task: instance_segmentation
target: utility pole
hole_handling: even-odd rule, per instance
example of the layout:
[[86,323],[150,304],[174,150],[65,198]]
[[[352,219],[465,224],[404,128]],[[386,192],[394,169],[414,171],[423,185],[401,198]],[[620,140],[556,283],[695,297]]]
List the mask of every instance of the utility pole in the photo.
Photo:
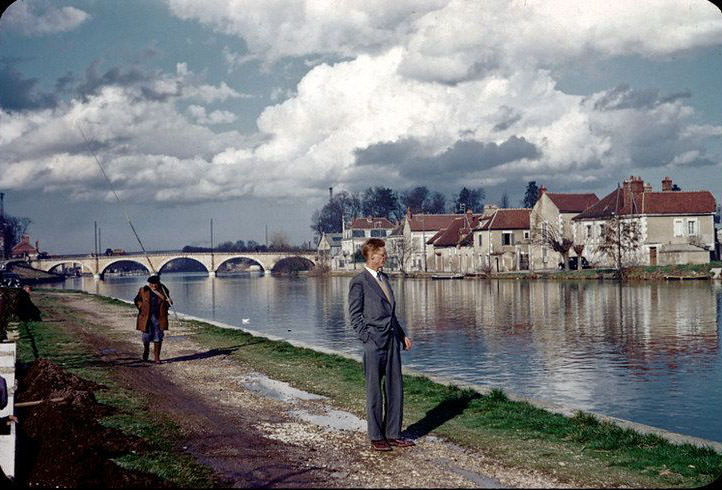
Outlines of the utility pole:
[[268,227],[266,223],[265,228],[265,243],[266,249],[268,246]]
[[425,229],[425,217],[423,218],[419,218],[419,222],[420,220],[422,224],[422,228],[423,256],[423,260],[424,272],[427,272],[427,261],[426,250]]
[[211,217],[210,222],[210,234],[211,256],[211,272],[210,270],[211,275],[213,274],[215,270],[214,259],[214,246],[213,225],[213,220]]
[[619,212],[619,203],[620,185],[618,181],[618,189],[616,199],[615,208],[615,212],[611,214],[613,217],[616,216],[617,224],[617,256],[618,276],[621,282],[623,273],[622,269],[621,254],[621,222]]
[[98,232],[97,221],[94,221],[94,245],[95,267],[95,272],[96,274],[100,274],[99,268],[98,247]]
[[102,247],[101,232],[101,227],[98,227],[98,244],[97,248],[98,252],[102,251]]

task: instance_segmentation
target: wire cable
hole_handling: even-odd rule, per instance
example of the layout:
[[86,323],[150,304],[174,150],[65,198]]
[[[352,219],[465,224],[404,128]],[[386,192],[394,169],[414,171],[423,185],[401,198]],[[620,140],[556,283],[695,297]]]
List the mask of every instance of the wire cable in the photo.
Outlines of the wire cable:
[[[112,183],[98,157],[93,150],[85,133],[76,120],[75,125],[79,131],[89,151],[100,169],[103,176],[107,182],[127,221],[148,263],[153,274],[158,274],[153,264],[150,259],[146,250],[123,204],[114,188]],[[165,288],[167,296],[171,306],[173,306],[172,299],[167,288]],[[179,321],[178,315],[175,307],[173,310],[176,320]]]

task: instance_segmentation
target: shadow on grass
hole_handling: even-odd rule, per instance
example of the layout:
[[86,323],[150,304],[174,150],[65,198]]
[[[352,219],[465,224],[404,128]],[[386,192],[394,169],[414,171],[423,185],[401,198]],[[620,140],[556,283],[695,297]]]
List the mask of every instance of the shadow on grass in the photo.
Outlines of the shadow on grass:
[[466,390],[458,394],[451,395],[444,399],[435,407],[427,412],[423,418],[409,426],[404,432],[405,437],[416,439],[424,436],[428,434],[450,420],[462,414],[473,400],[479,399],[484,397],[480,393],[469,390]]
[[210,358],[215,357],[221,355],[230,355],[241,347],[241,345],[223,348],[214,348],[207,351],[165,359],[163,362],[166,363],[181,362],[197,360]]

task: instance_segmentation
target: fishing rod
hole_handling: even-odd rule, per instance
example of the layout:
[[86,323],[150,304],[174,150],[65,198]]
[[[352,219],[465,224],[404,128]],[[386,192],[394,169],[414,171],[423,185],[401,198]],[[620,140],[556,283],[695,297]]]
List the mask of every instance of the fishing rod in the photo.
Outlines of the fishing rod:
[[[123,213],[142,251],[145,258],[148,263],[153,274],[159,275],[150,259],[146,250],[123,204],[115,190],[112,183],[100,161],[96,154],[93,150],[87,137],[77,121],[74,124],[79,131],[89,151],[100,169]],[[167,296],[169,303],[173,310],[176,321],[179,322],[178,315],[171,298],[168,288],[163,287],[164,292]]]

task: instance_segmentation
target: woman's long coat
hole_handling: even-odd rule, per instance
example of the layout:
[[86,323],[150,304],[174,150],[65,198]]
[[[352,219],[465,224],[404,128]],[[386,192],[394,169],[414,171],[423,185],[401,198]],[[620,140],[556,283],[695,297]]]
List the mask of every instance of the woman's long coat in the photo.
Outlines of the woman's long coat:
[[[151,290],[148,285],[141,287],[134,301],[139,310],[137,321],[137,330],[145,332],[150,318],[150,295],[154,294]],[[163,285],[157,292],[166,300],[161,302],[159,309],[159,323],[162,330],[168,330],[168,315],[169,303],[167,299],[166,289]]]

